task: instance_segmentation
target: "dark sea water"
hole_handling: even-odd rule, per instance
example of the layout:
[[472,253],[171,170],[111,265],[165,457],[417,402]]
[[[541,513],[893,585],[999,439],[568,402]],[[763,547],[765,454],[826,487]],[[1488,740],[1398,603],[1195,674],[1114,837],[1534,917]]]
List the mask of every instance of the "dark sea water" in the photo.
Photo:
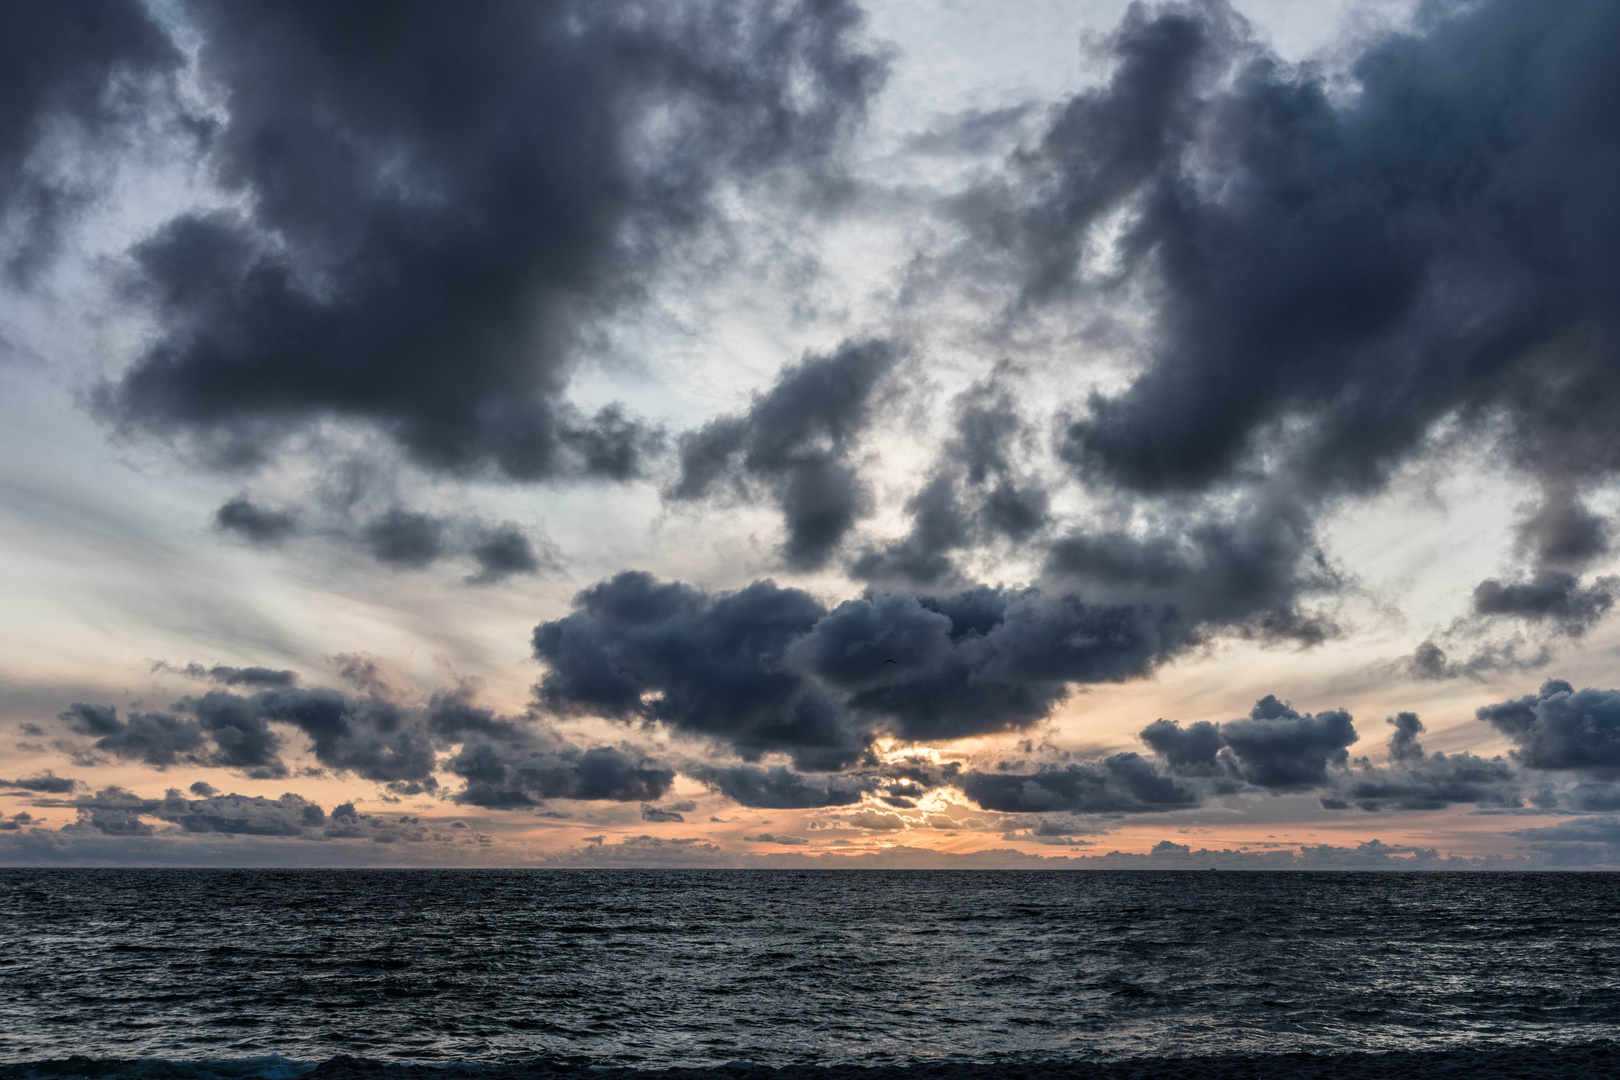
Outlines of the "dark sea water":
[[554,1060],[639,1066],[1052,1059],[1571,1044],[1612,1037],[1620,1020],[1620,874],[731,871],[368,871],[0,870],[0,1065],[68,1058],[261,1059],[253,1069],[286,1074],[338,1054],[416,1062]]

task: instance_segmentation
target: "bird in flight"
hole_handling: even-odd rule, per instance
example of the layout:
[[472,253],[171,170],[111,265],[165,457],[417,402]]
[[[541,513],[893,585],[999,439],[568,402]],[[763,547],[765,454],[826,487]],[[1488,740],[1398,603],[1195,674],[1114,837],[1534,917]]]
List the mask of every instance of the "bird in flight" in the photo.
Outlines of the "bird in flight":
[[889,664],[897,664],[897,661],[890,659],[885,659],[885,666]]

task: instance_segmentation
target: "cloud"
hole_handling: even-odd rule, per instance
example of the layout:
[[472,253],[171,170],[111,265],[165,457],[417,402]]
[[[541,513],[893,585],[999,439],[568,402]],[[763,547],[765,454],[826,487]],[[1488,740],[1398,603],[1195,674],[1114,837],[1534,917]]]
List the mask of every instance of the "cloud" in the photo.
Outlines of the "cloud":
[[1351,715],[1339,709],[1304,715],[1271,694],[1257,701],[1247,717],[1214,724],[1204,721],[1185,726],[1160,718],[1140,733],[1142,739],[1176,775],[1192,777],[1217,777],[1269,791],[1303,790],[1328,783],[1332,771],[1343,768],[1348,760],[1347,747],[1358,740]]
[[1088,604],[1073,596],[982,587],[944,598],[877,593],[827,609],[807,593],[762,581],[731,593],[711,593],[680,583],[661,583],[645,572],[626,572],[577,594],[572,614],[536,626],[531,643],[547,669],[537,689],[539,704],[553,710],[664,724],[681,733],[721,741],[750,760],[770,751],[791,754],[801,770],[843,769],[861,758],[875,733],[884,731],[908,742],[958,738],[1024,728],[1039,721],[1067,694],[1067,683],[1113,681],[1139,676],[1192,640],[1170,611],[1140,606]]
[[382,844],[405,842],[470,843],[477,838],[455,835],[453,823],[448,831],[440,832],[437,823],[426,823],[414,816],[382,817],[357,812],[351,803],[340,804],[329,816],[320,805],[299,794],[287,792],[276,798],[210,792],[197,799],[187,799],[178,789],[170,788],[161,799],[143,798],[115,785],[73,800],[77,821],[60,829],[58,837],[91,834],[123,838],[149,838],[157,835],[160,827],[171,834],[274,838],[317,842],[347,839],[363,839]]
[[665,494],[675,502],[702,499],[721,489],[748,499],[758,488],[767,491],[782,512],[787,535],[781,548],[784,560],[793,569],[814,569],[824,564],[857,520],[869,511],[871,498],[851,459],[856,443],[871,419],[874,395],[899,358],[898,349],[887,341],[846,342],[826,355],[808,355],[781,373],[772,389],[755,399],[746,413],[718,418],[680,440],[680,478]]
[[633,4],[566,8],[518,2],[492,3],[473,21],[431,2],[356,8],[254,7],[198,0],[186,9],[200,38],[200,66],[225,118],[211,143],[210,170],[241,210],[189,213],[170,220],[131,251],[131,275],[159,327],[150,347],[98,394],[100,413],[127,429],[195,436],[226,464],[262,461],[289,434],[331,417],[370,425],[427,469],[528,480],[573,475],[620,479],[638,474],[659,435],[612,404],[588,415],[566,400],[577,336],[587,320],[635,296],[675,244],[716,221],[715,193],[790,174],[813,181],[837,173],[837,152],[883,77],[884,60],[855,41],[861,14],[850,4]]
[[395,507],[369,523],[362,529],[362,539],[379,562],[409,569],[419,569],[441,558],[446,552],[445,523],[431,514],[410,511]]
[[327,819],[322,807],[296,794],[286,793],[274,800],[260,796],[248,797],[235,794],[209,796],[196,800],[186,800],[173,788],[152,813],[188,832],[262,836],[303,836],[307,830],[324,826]]
[[521,528],[509,523],[482,529],[474,539],[469,552],[476,564],[478,570],[466,579],[467,583],[481,585],[497,583],[517,574],[535,574],[545,570],[556,570],[559,564],[549,547],[539,547]]
[[[634,747],[576,746],[543,723],[498,715],[473,703],[470,685],[434,694],[425,707],[400,704],[371,695],[353,696],[328,688],[277,687],[246,695],[220,690],[179,700],[168,713],[134,713],[122,721],[113,707],[75,703],[61,718],[79,734],[98,736],[93,749],[162,769],[182,763],[232,769],[250,778],[269,779],[290,775],[281,753],[288,728],[308,738],[316,761],[323,767],[382,784],[396,795],[438,794],[441,785],[435,773],[442,768],[466,781],[454,799],[477,806],[533,806],[548,799],[654,802],[665,796],[676,774]],[[193,792],[211,799],[214,790],[206,784]]]
[[1271,790],[1299,790],[1326,782],[1330,768],[1346,764],[1347,747],[1359,739],[1349,713],[1339,709],[1313,714],[1301,714],[1269,695],[1258,702],[1248,717],[1220,724],[1221,735],[1237,775],[1252,785]]
[[[1052,303],[1091,279],[1083,263],[1107,214],[1124,212],[1123,274],[1155,283],[1159,299],[1148,365],[1123,393],[1093,398],[1065,434],[1069,454],[1088,474],[1144,491],[1201,489],[1249,466],[1266,440],[1282,435],[1291,461],[1322,483],[1364,489],[1415,447],[1438,418],[1461,411],[1467,421],[1506,416],[1510,448],[1526,466],[1576,476],[1609,471],[1616,458],[1597,437],[1615,390],[1607,344],[1584,329],[1614,324],[1617,277],[1603,253],[1620,230],[1620,215],[1598,195],[1617,179],[1613,157],[1590,152],[1615,138],[1601,119],[1617,91],[1617,77],[1594,42],[1613,40],[1618,15],[1601,1],[1527,7],[1499,0],[1454,8],[1420,23],[1418,32],[1378,38],[1352,65],[1355,94],[1333,94],[1317,68],[1287,66],[1254,40],[1242,18],[1222,3],[1132,8],[1105,45],[1116,65],[1110,81],[1066,101],[1036,146],[1014,160],[1015,176],[971,204],[1005,239],[1026,303]],[[1519,229],[1520,213],[1533,215],[1537,228]]]
[[1310,517],[1286,496],[1255,497],[1234,513],[1220,507],[1179,509],[1143,515],[1145,527],[1075,529],[1055,541],[1049,549],[1048,572],[1057,580],[1079,586],[1094,598],[1170,606],[1190,625],[1229,629],[1253,638],[1317,645],[1338,632],[1330,617],[1301,607],[1304,595],[1333,595],[1345,585],[1345,577],[1332,566],[1318,541]]
[[[1424,641],[1409,655],[1398,661],[1396,667],[1419,679],[1432,681],[1461,677],[1477,679],[1490,672],[1532,670],[1544,667],[1552,661],[1553,655],[1549,644],[1542,642],[1526,653],[1527,643],[1521,636],[1502,641],[1488,641],[1474,646],[1471,655],[1460,661],[1450,660],[1450,654],[1431,638]],[[1454,625],[1445,637],[1465,639],[1473,636],[1471,627]]]
[[533,806],[552,798],[652,803],[664,798],[676,774],[634,747],[599,746],[584,748],[571,744],[547,727],[503,717],[472,703],[468,688],[434,694],[426,713],[426,726],[442,743],[460,743],[460,749],[444,763],[446,769],[465,780],[465,788],[454,797],[466,804],[495,807]]
[[1592,512],[1573,489],[1554,485],[1548,488],[1535,512],[1518,524],[1517,535],[1519,546],[1529,554],[1537,565],[1546,568],[1578,571],[1610,551],[1611,531],[1608,521]]
[[120,758],[136,760],[160,769],[182,762],[201,763],[207,739],[200,724],[194,720],[158,712],[133,712],[124,720],[119,720],[115,707],[74,702],[59,718],[75,732],[98,737],[92,746]]
[[972,771],[963,773],[958,782],[965,795],[983,809],[1015,813],[1066,812],[1092,814],[1124,813],[1173,810],[1199,804],[1199,795],[1157,772],[1151,762],[1134,753],[1121,753],[1096,761],[1078,762],[1029,774]]
[[0,214],[0,262],[12,284],[27,284],[54,255],[70,218],[90,202],[97,188],[95,171],[76,160],[72,149],[76,140],[105,147],[129,140],[151,116],[157,100],[167,96],[166,77],[179,68],[182,58],[145,5],[135,0],[65,0],[61,3],[9,5],[0,14]]
[[1536,694],[1479,708],[1476,715],[1517,743],[1512,756],[1530,769],[1554,771],[1578,771],[1601,777],[1620,776],[1620,691],[1589,689],[1575,691],[1568,682],[1549,679]]
[[343,505],[330,507],[313,522],[293,512],[272,510],[253,503],[244,494],[229,501],[216,511],[216,527],[263,546],[277,545],[296,535],[317,535],[363,549],[382,566],[401,571],[421,570],[446,559],[458,558],[470,561],[475,569],[463,579],[467,585],[492,585],[519,574],[535,574],[560,569],[559,556],[549,541],[512,522],[491,522],[471,514],[441,514],[392,505],[361,520],[355,520],[352,497],[341,501]]
[[194,680],[207,680],[227,686],[274,687],[290,687],[298,684],[299,676],[295,671],[283,669],[272,669],[258,666],[240,667],[218,664],[207,666],[192,661],[181,668],[165,661],[156,661],[151,670],[181,675]]
[[1025,542],[1048,522],[1048,494],[1042,486],[1020,473],[1017,461],[1019,447],[1034,441],[1011,389],[1018,370],[1004,361],[984,380],[969,387],[953,401],[954,427],[927,482],[905,505],[913,523],[908,535],[880,549],[867,550],[850,568],[854,577],[923,587],[939,584],[954,575],[951,553],[974,544],[983,545],[1002,539]]
[[765,809],[803,809],[851,805],[859,802],[863,793],[876,785],[870,778],[839,775],[808,776],[780,766],[765,768],[750,766],[721,767],[689,765],[685,771],[720,794],[744,806]]
[[1338,778],[1335,793],[1321,797],[1324,807],[1341,809],[1353,804],[1365,811],[1420,811],[1440,809],[1455,803],[1471,803],[1477,806],[1519,807],[1522,778],[1514,764],[1501,758],[1483,759],[1469,753],[1427,753],[1417,738],[1425,729],[1417,714],[1404,711],[1386,721],[1393,729],[1388,744],[1389,766],[1380,768],[1361,759],[1349,773]]
[[1574,575],[1559,570],[1538,570],[1529,580],[1505,583],[1493,578],[1483,581],[1474,589],[1473,602],[1475,614],[1486,616],[1503,615],[1553,623],[1563,633],[1575,638],[1583,635],[1612,608],[1620,578],[1603,576],[1584,588]]
[[48,770],[41,775],[10,780],[0,779],[0,787],[13,788],[45,794],[63,794],[70,793],[83,785],[81,781],[69,778],[58,777]]
[[214,525],[219,531],[233,534],[251,543],[266,546],[274,546],[300,531],[297,515],[289,511],[276,511],[256,504],[245,495],[238,495],[221,505],[215,512]]
[[[1110,323],[1133,373],[1122,388],[1095,391],[1064,420],[1059,454],[1092,491],[1118,497],[1129,527],[1082,533],[1053,547],[1053,570],[1175,591],[1188,619],[1248,625],[1265,636],[1320,640],[1328,629],[1296,610],[1296,595],[1339,586],[1319,559],[1314,520],[1343,499],[1380,491],[1397,468],[1448,440],[1479,438],[1542,490],[1537,508],[1516,527],[1529,576],[1484,582],[1475,597],[1478,612],[1549,621],[1576,636],[1612,607],[1612,586],[1569,577],[1608,551],[1608,525],[1581,497],[1620,469],[1611,427],[1620,396],[1620,276],[1608,254],[1620,240],[1620,211],[1602,194],[1620,185],[1612,113],[1620,84],[1602,46],[1620,33],[1620,12],[1599,0],[1528,6],[1507,0],[1431,6],[1408,32],[1377,35],[1353,58],[1342,86],[1320,65],[1289,65],[1269,50],[1226,2],[1135,5],[1098,47],[1112,74],[1055,106],[1038,137],[950,205],[967,238],[944,266],[974,283],[1006,282],[1010,325],[1056,310],[1082,320],[1145,300],[1140,328]],[[1263,504],[1262,512],[1232,512],[1233,503]]]

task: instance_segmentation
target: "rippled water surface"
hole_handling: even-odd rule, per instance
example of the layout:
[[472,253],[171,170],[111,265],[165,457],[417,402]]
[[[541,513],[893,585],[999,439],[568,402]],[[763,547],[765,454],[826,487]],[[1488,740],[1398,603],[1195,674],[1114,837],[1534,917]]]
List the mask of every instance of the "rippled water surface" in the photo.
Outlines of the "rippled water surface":
[[1620,1016],[1620,875],[1555,874],[741,871],[0,871],[0,1062],[89,1057],[239,1058],[270,1054],[307,1061],[343,1054],[424,1061],[554,1058],[646,1065],[979,1059],[1571,1043],[1612,1036]]

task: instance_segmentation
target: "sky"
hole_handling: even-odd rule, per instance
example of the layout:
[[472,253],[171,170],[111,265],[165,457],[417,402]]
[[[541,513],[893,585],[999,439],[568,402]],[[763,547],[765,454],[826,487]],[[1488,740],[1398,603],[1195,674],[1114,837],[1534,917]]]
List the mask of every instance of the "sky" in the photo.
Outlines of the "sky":
[[1620,9],[1600,0],[1112,2],[933,0],[437,4],[433,3],[0,2],[0,864],[56,865],[1616,867],[1620,862],[1620,634],[1615,621],[1620,395]]

